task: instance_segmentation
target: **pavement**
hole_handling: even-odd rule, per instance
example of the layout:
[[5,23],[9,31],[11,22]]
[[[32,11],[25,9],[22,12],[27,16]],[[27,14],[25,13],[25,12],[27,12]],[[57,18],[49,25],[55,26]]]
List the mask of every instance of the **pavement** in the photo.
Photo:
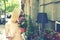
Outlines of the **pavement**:
[[0,40],[6,40],[5,33],[5,26],[4,25],[0,25]]
[[5,25],[0,25],[0,34],[4,31],[5,27]]
[[4,31],[5,27],[4,25],[0,25],[0,34]]

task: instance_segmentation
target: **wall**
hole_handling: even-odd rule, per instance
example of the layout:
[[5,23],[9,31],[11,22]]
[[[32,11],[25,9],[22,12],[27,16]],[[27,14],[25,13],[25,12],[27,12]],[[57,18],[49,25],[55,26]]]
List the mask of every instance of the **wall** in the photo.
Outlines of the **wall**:
[[[24,4],[25,5],[24,9],[24,13],[28,15],[29,16],[30,15],[32,19],[34,24],[36,24],[36,20],[37,14],[39,11],[39,0],[26,0]],[[27,17],[27,19],[28,19],[28,18]]]
[[[40,12],[44,12],[43,11],[44,10],[45,10],[44,13],[45,11],[47,13],[48,17],[49,20],[56,21],[56,20],[60,21],[60,15],[59,17],[60,13],[59,9],[60,11],[60,5],[59,7],[60,1],[60,0],[40,0],[40,4],[39,9],[40,7]],[[45,8],[46,9],[43,8],[44,6]],[[43,4],[44,4],[44,5],[43,6]]]

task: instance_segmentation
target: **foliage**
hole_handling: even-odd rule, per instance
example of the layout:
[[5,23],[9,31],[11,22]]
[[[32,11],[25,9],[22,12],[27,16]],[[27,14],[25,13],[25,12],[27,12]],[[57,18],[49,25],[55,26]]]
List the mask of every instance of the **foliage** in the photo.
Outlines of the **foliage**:
[[27,37],[28,36],[32,36],[34,33],[34,28],[32,20],[30,16],[29,15],[29,20],[27,29],[26,32]]
[[[1,0],[2,8],[1,6],[3,12],[5,9],[6,8],[6,12],[12,12],[15,7],[19,7],[20,6],[18,1],[16,0]],[[6,4],[6,7],[5,6]]]
[[44,30],[46,31],[42,33],[41,38],[44,40],[57,40],[57,32],[56,32],[52,30],[53,31],[48,30]]
[[21,22],[20,27],[23,28],[27,28],[27,20],[23,17],[25,19],[21,19]]
[[1,0],[4,1],[8,2],[8,0]]
[[12,12],[14,8],[18,6],[19,5],[16,4],[9,6],[6,8],[7,12]]

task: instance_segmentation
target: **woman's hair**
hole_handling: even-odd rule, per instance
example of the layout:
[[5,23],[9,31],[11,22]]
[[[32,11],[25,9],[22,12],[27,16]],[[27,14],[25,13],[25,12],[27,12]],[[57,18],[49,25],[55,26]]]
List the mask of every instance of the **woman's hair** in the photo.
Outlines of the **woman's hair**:
[[19,15],[21,11],[19,8],[15,8],[12,13],[11,16],[11,21],[15,21],[18,20],[19,16]]
[[19,18],[24,16],[23,10],[21,10],[19,17]]

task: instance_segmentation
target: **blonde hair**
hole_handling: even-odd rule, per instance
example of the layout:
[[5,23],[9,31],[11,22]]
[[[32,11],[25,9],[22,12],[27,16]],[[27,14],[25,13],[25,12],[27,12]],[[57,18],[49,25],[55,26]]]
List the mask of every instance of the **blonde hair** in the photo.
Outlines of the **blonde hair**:
[[18,21],[19,15],[21,11],[19,8],[15,8],[12,13],[11,15],[11,19],[10,20],[15,22],[17,19]]

